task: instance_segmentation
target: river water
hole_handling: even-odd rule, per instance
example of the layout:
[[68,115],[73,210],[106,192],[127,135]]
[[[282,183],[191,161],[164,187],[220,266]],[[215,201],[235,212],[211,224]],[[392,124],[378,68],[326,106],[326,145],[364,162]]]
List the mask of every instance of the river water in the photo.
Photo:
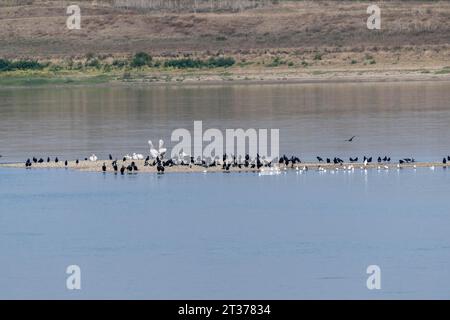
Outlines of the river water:
[[[96,298],[178,299],[215,298],[253,299],[342,298],[396,299],[449,298],[450,274],[450,208],[449,202],[450,170],[438,168],[343,172],[290,172],[269,176],[247,173],[170,174],[162,175],[142,174],[121,176],[56,169],[29,170],[0,168],[0,298],[59,298],[63,299]],[[281,152],[297,154],[306,160],[317,156],[390,155],[394,157],[414,156],[418,160],[439,160],[449,153],[450,119],[450,82],[413,83],[394,83],[153,87],[110,87],[0,88],[0,153],[2,162],[21,161],[31,156],[57,156],[70,159],[95,153],[100,156],[146,151],[148,139],[165,139],[170,148],[170,133],[177,128],[192,128],[194,120],[202,120],[204,128],[279,128]],[[82,290],[67,290],[66,267],[77,264],[81,269]],[[381,271],[381,290],[369,290],[366,285],[369,265],[378,265]],[[351,144],[344,141],[353,135],[358,136]]]

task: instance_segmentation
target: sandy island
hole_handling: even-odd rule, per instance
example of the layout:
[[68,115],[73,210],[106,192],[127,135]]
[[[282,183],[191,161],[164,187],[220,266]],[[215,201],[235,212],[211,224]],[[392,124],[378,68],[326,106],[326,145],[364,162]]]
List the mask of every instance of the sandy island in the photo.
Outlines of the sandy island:
[[[372,169],[379,170],[401,169],[412,168],[446,168],[448,165],[438,162],[420,162],[399,164],[395,163],[370,163],[366,165],[362,163],[345,163],[339,164],[314,162],[316,163],[300,163],[293,165],[286,166],[283,164],[279,165],[277,164],[271,167],[263,167],[259,169],[248,167],[230,167],[229,171],[222,169],[222,166],[208,167],[207,168],[199,165],[185,166],[178,165],[165,167],[165,173],[178,173],[235,172],[251,172],[266,173],[270,174],[279,171],[291,170],[298,171],[312,170],[319,171],[340,171],[348,171]],[[108,160],[99,160],[94,162],[90,161],[80,161],[77,165],[75,161],[68,161],[67,167],[63,161],[56,163],[55,162],[33,163],[29,169],[67,169],[94,172],[102,172],[102,165],[106,164],[106,173],[114,173],[112,161]],[[127,160],[127,162],[117,161],[119,169],[118,175],[123,164],[126,167],[134,161],[139,170],[132,173],[157,173],[157,166],[144,166],[145,160]],[[0,167],[7,168],[26,168],[25,163],[10,163],[6,164],[0,164]],[[127,169],[124,174],[128,174]]]

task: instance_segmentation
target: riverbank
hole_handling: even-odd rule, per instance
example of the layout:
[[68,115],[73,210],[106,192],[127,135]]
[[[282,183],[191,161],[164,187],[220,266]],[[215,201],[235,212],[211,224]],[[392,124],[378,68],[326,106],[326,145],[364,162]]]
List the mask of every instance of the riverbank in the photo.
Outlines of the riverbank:
[[203,6],[203,1],[194,2],[203,9],[194,12],[188,8],[174,7],[172,11],[161,8],[122,7],[113,1],[81,1],[82,22],[80,30],[70,30],[65,27],[67,17],[64,13],[67,3],[49,0],[26,0],[0,4],[0,28],[5,31],[0,36],[0,75],[0,86],[28,86],[43,85],[137,83],[164,85],[183,84],[319,82],[448,80],[450,76],[448,33],[450,29],[450,2],[414,2],[397,0],[380,3],[383,20],[381,30],[368,30],[366,25],[368,1],[268,1],[256,6],[240,6],[238,11]]
[[356,82],[386,82],[437,81],[450,81],[450,68],[442,68],[418,69],[404,69],[378,70],[374,69],[348,70],[333,69],[297,70],[278,69],[256,70],[235,69],[218,71],[207,71],[195,70],[183,72],[140,72],[130,73],[125,76],[121,73],[116,72],[104,73],[98,72],[78,73],[64,73],[58,74],[46,72],[16,72],[0,73],[0,86],[37,86],[80,85],[114,84],[119,85],[133,84],[156,85],[179,85],[252,84],[303,83],[333,83]]

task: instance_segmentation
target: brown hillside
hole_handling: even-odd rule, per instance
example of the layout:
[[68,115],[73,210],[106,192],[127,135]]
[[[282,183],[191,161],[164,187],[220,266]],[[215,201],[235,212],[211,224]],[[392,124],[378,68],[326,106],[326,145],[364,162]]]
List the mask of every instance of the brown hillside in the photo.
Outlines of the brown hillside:
[[70,3],[79,3],[82,11],[82,30],[68,30],[65,26],[67,1],[21,0],[3,0],[0,6],[0,57],[14,58],[19,57],[53,57],[80,56],[88,53],[124,55],[144,50],[154,55],[175,55],[181,52],[245,53],[252,51],[301,49],[305,51],[326,48],[331,51],[361,52],[366,49],[388,51],[404,48],[447,50],[450,39],[450,1],[379,1],[382,12],[382,31],[371,31],[366,28],[367,8],[371,1],[282,1],[262,7],[233,12],[222,10],[211,12],[205,11],[194,14],[191,10],[182,11],[130,9],[113,7],[114,0],[104,1],[76,1]]

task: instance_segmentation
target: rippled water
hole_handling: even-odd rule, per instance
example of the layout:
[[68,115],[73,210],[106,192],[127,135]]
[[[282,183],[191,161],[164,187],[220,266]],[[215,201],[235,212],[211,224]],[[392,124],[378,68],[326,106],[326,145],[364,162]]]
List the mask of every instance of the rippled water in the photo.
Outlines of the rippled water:
[[[449,298],[450,274],[450,219],[448,199],[450,180],[450,171],[425,169],[382,172],[327,173],[309,172],[305,174],[288,173],[275,176],[259,176],[255,174],[169,174],[162,176],[147,174],[126,176],[53,170],[0,169],[1,210],[0,221],[0,298],[262,298]],[[73,264],[80,265],[82,272],[82,290],[77,293],[65,289],[65,267]],[[367,265],[380,265],[382,273],[382,290],[370,292],[366,287]]]
[[[270,85],[179,87],[81,87],[0,89],[0,153],[4,156],[3,161],[22,161],[31,156],[57,156],[70,159],[81,158],[94,153],[105,158],[110,152],[118,157],[131,152],[147,153],[147,140],[164,139],[170,148],[171,131],[177,128],[193,129],[193,120],[203,120],[203,128],[275,128],[280,129],[280,152],[290,154],[294,153],[305,159],[315,159],[316,155],[345,157],[364,154],[379,155],[389,154],[393,157],[414,157],[418,160],[441,160],[443,155],[450,153],[448,138],[450,134],[450,82],[413,82],[411,83]],[[344,141],[356,134],[357,138],[352,144]]]
[[[449,298],[450,274],[450,208],[449,203],[450,169],[412,169],[381,171],[283,173],[266,177],[251,173],[167,174],[162,176],[149,174],[121,175],[80,172],[62,169],[46,170],[0,169],[0,298],[171,298],[184,299],[207,298],[286,298]],[[172,87],[84,87],[0,89],[0,161],[15,161],[31,156],[57,155],[64,158],[78,157],[94,152],[101,156],[145,150],[147,139],[168,138],[175,127],[191,128],[194,120],[202,120],[205,127],[232,128],[280,128],[281,151],[312,158],[318,153],[323,156],[385,153],[393,156],[413,156],[420,160],[439,160],[450,149],[448,138],[450,132],[449,83],[425,83]],[[82,271],[82,291],[66,290],[66,266],[78,264]],[[382,270],[382,290],[366,289],[366,267],[377,264]],[[342,141],[353,135],[359,136],[352,144]]]

